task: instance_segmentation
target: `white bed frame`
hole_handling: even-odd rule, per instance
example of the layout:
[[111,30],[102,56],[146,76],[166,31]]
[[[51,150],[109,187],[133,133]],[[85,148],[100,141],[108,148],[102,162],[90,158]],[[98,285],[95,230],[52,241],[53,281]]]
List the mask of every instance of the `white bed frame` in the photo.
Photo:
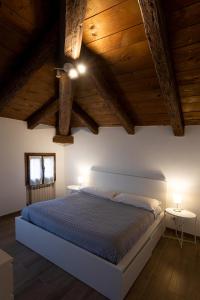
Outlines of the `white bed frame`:
[[[154,248],[162,235],[164,229],[163,214],[161,214],[154,223],[142,237],[139,241],[125,256],[117,266],[71,243],[28,222],[19,217],[16,218],[16,240],[22,243],[43,256],[80,280],[84,282],[105,296],[112,300],[122,300],[125,296],[150,257]],[[93,168],[91,172],[90,181],[91,185],[97,186],[118,191],[132,192],[143,195],[154,197],[161,200],[164,208],[166,199],[166,185],[164,181],[154,180],[147,178],[143,178],[128,174],[113,173],[97,168]]]

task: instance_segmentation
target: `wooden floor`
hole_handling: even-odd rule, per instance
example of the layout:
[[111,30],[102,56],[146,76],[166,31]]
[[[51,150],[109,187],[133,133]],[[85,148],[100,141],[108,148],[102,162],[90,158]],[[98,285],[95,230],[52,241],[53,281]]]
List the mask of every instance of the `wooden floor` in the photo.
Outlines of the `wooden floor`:
[[[14,257],[14,280],[15,300],[104,300],[107,299],[89,287],[63,271],[48,261],[19,243],[15,241],[14,224],[14,217],[0,219],[0,247]],[[151,258],[127,296],[126,300],[200,300],[200,242],[196,246],[190,243],[185,243],[183,249],[180,248],[176,240],[162,238],[155,249]]]

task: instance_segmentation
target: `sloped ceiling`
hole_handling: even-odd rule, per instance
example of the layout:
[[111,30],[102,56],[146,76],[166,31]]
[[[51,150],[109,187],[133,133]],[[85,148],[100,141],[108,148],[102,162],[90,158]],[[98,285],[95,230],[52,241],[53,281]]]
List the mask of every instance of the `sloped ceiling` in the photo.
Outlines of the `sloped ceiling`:
[[[137,0],[88,0],[87,12],[84,23],[83,42],[92,50],[103,57],[114,73],[117,80],[127,99],[130,111],[134,115],[135,125],[166,125],[170,122],[159,85],[145,33],[139,6]],[[200,1],[190,0],[165,0],[164,4],[168,27],[170,48],[181,100],[181,106],[185,124],[200,124]],[[2,86],[7,79],[18,57],[30,42],[58,11],[57,5],[53,1],[9,0],[2,0],[0,10],[0,80]],[[42,67],[33,74],[26,84],[15,96],[3,110],[0,116],[22,120],[25,120],[56,94],[56,81],[54,68],[56,64],[56,44],[55,49]],[[100,96],[88,76],[84,75],[77,81],[76,98],[77,103],[101,126],[113,126],[120,125],[119,120]],[[72,113],[71,127],[77,127],[85,125]],[[44,119],[43,124],[56,125],[56,115]]]

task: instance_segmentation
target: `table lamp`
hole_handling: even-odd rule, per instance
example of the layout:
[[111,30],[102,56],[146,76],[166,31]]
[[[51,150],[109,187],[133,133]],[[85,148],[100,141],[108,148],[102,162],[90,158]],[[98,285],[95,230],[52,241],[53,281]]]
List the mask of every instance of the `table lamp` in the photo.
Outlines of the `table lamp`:
[[84,180],[83,176],[78,176],[78,183],[81,187],[83,185],[84,181]]
[[174,211],[179,212],[181,212],[182,209],[180,208],[182,201],[182,195],[178,193],[174,193],[173,196],[174,203],[176,204],[176,209],[175,207]]

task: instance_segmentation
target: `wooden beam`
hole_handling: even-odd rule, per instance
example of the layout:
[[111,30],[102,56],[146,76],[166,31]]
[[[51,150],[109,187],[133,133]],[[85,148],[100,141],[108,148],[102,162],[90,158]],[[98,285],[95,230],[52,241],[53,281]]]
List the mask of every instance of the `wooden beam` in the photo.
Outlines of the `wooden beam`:
[[184,127],[179,94],[171,58],[170,53],[169,45],[167,39],[167,32],[165,18],[161,5],[161,0],[138,0],[140,7],[143,19],[146,35],[149,45],[154,63],[163,96],[165,100],[174,134],[177,136],[184,136]]
[[[58,100],[57,97],[53,97],[39,109],[34,113],[27,119],[27,124],[29,129],[33,129],[38,125],[42,123],[45,119],[46,118],[57,113],[59,110]],[[81,121],[87,126],[89,130],[95,134],[98,134],[98,125],[81,107],[75,102],[73,102],[72,110]]]
[[66,135],[66,137],[69,133],[71,117],[72,106],[73,100],[73,85],[72,81],[65,72],[62,72],[61,77],[60,79],[59,77],[59,123],[58,127],[60,136],[61,135]]
[[10,101],[14,98],[15,94],[25,85],[33,73],[42,66],[55,48],[56,37],[57,33],[57,27],[55,24],[51,26],[50,30],[46,31],[32,43],[29,46],[23,54],[18,57],[16,61],[13,65],[13,69],[12,73],[7,81],[2,85],[2,89],[0,91],[0,111],[2,111],[6,105],[8,105]]
[[98,125],[84,110],[75,102],[73,104],[73,111],[76,115],[89,129],[89,130],[95,134],[98,134],[98,130],[99,126]]
[[66,14],[65,18],[66,22],[65,31],[65,42],[64,51],[66,56],[70,58],[75,59],[79,58],[81,47],[82,42],[83,26],[83,21],[85,16],[87,4],[87,0],[66,0]]
[[[67,1],[61,0],[60,3],[60,22],[59,53],[59,65],[61,68],[65,61],[65,56],[69,59],[75,60],[79,57],[81,48],[82,41],[83,27],[83,22],[86,12],[87,0],[65,0]],[[72,82],[66,73],[63,72],[59,81],[59,110],[58,127],[58,131],[61,136],[68,136],[69,134],[71,115],[73,100],[73,91]],[[64,42],[64,47],[62,46]],[[62,51],[64,54],[63,56]]]
[[39,109],[34,113],[27,119],[27,124],[29,129],[33,129],[38,125],[42,123],[45,119],[46,118],[50,116],[55,114],[58,110],[58,101],[57,97],[53,97]]
[[121,124],[130,135],[135,133],[134,127],[134,123],[132,115],[128,106],[127,100],[125,96],[119,86],[108,64],[101,57],[90,50],[84,46],[83,53],[83,58],[87,61],[88,67],[88,72],[93,82],[96,87],[98,94],[101,96],[118,118]]
[[67,135],[55,135],[53,138],[53,142],[56,143],[69,144],[73,144],[74,142],[74,137],[70,135],[66,136]]
[[108,68],[106,72],[101,72],[101,71],[97,64],[91,71],[91,76],[99,94],[101,96],[111,109],[116,115],[122,125],[129,134],[135,134],[134,123],[127,109],[124,107],[123,102],[127,102],[121,97],[120,98],[120,94],[116,92],[114,85],[112,85],[109,75]]

